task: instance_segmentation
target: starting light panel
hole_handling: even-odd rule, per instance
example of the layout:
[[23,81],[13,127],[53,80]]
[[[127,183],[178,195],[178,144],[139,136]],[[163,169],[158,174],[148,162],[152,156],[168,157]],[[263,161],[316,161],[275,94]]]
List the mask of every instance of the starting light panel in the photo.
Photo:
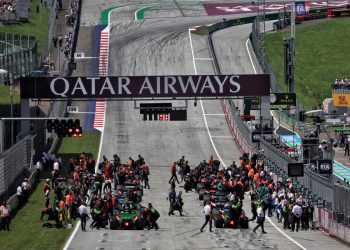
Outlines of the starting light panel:
[[47,120],[46,124],[46,128],[49,133],[56,132],[59,138],[60,137],[67,137],[65,136],[72,137],[82,137],[82,127],[80,127],[80,120],[78,119],[72,120],[74,119],[64,120],[54,119],[56,120]]
[[149,120],[150,121],[154,120],[155,121],[186,121],[187,119],[187,110],[185,109],[173,109],[171,103],[141,103],[140,106],[140,114],[143,115],[143,120],[145,121]]

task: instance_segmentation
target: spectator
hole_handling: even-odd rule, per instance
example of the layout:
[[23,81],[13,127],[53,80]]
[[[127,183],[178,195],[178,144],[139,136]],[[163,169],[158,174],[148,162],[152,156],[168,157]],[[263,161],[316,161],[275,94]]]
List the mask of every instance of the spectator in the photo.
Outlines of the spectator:
[[20,207],[23,201],[22,200],[22,195],[23,191],[22,190],[22,186],[20,185],[18,185],[16,193],[18,199],[19,207]]
[[55,160],[53,164],[53,170],[58,172],[59,174],[60,172],[60,165],[58,160]]
[[49,182],[50,184],[50,179],[46,179],[46,181],[44,185],[44,194],[45,204],[45,208],[48,208],[50,203],[50,187]]
[[59,47],[62,48],[63,40],[62,35],[59,35],[58,40]]
[[0,13],[12,13],[16,11],[16,0],[1,0],[0,3]]
[[57,48],[57,44],[58,40],[56,36],[57,35],[53,35],[53,36],[52,40],[55,48]]
[[344,151],[344,156],[349,156],[349,148],[350,150],[349,143],[349,139],[347,135],[346,134],[344,141],[344,146],[345,144]]
[[36,177],[38,181],[40,178],[42,166],[41,160],[39,160],[36,164]]
[[10,226],[10,220],[11,210],[9,206],[5,201],[0,207],[1,225],[0,231],[2,230],[7,231],[5,230],[10,231],[9,224]]
[[23,203],[26,203],[28,201],[29,193],[30,186],[28,182],[28,179],[26,178],[24,178],[24,181],[22,183],[22,195]]

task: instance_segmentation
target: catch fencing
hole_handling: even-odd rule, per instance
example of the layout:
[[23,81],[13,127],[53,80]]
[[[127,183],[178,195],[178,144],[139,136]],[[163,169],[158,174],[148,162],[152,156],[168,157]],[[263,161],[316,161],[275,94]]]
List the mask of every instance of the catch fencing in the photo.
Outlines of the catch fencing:
[[48,56],[50,48],[51,41],[52,35],[53,37],[53,32],[57,15],[59,9],[59,5],[57,1],[58,0],[51,0],[50,3],[51,10],[49,22],[48,30],[45,41],[44,40],[42,51],[41,50],[42,56],[41,61]]
[[38,67],[37,56],[37,42],[35,37],[1,32],[0,35],[0,68],[6,70],[7,72],[4,77],[5,83],[11,83],[16,80],[23,76],[30,75],[28,74]]
[[30,173],[36,169],[32,165],[38,160],[39,160],[44,149],[45,142],[43,130],[41,129],[42,132],[38,131],[39,132],[33,135],[28,135],[9,149],[5,151],[0,159],[0,200],[7,200],[12,194],[16,192],[17,186],[22,183],[24,177],[29,177]]

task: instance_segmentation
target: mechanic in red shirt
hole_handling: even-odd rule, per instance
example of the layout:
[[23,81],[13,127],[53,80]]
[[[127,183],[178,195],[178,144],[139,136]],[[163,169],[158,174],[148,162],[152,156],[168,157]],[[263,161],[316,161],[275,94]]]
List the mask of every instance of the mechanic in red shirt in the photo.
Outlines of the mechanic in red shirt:
[[177,176],[176,172],[177,172],[176,166],[176,162],[174,162],[171,166],[171,177],[169,181],[169,183],[170,185],[173,179],[175,179],[179,185],[179,183],[180,183]]

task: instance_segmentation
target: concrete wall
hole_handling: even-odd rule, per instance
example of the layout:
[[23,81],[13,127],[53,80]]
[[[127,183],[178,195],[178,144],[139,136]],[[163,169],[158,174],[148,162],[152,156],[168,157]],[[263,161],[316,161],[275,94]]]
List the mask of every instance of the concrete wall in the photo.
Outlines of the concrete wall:
[[28,156],[27,151],[29,150],[30,153],[30,144],[28,144],[28,139],[26,136],[26,138],[22,140],[16,144],[10,149],[12,150],[6,150],[3,155],[3,172],[2,181],[0,178],[0,182],[4,183],[3,189],[0,189],[0,194],[8,190],[5,190],[10,186],[17,177],[22,174],[24,168],[29,166]]
[[346,243],[350,244],[350,227],[347,226],[341,223],[338,223],[333,217],[333,213],[327,209],[315,207],[314,214],[314,220],[316,223],[316,227],[320,228],[322,231],[328,235],[335,237],[345,242]]

